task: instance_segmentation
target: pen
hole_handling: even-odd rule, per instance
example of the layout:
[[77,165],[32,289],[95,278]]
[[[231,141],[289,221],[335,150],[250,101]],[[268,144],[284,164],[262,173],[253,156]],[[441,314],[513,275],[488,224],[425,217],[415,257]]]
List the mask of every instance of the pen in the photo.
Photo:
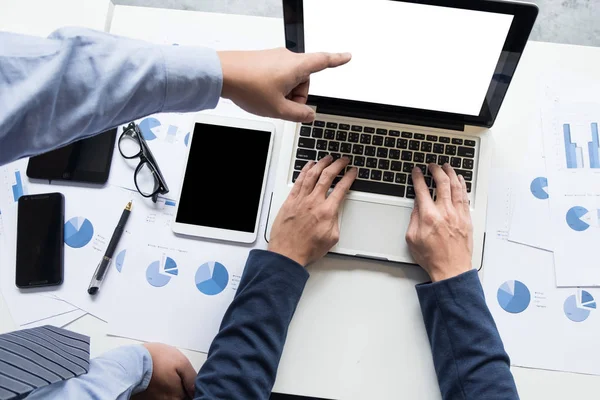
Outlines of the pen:
[[129,201],[124,210],[110,240],[108,247],[95,272],[91,280],[88,292],[90,295],[94,295],[98,292],[107,272],[112,260],[113,255],[116,248],[121,237],[130,214],[132,207],[132,201]]

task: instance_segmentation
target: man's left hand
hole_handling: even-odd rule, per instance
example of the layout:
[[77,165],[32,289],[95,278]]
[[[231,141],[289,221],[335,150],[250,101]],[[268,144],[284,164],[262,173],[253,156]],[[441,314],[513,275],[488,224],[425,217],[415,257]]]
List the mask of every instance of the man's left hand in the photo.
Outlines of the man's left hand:
[[194,392],[194,382],[197,374],[190,362],[183,353],[174,347],[159,343],[148,343],[144,345],[150,353],[153,364],[153,368],[151,380],[147,389],[132,398],[136,400],[143,400],[184,399],[193,398]]

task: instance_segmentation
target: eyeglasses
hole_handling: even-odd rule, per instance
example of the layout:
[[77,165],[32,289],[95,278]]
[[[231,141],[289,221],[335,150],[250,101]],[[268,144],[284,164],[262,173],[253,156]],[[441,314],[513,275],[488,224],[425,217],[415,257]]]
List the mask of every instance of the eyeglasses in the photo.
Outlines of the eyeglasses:
[[169,190],[164,178],[152,153],[137,124],[131,122],[128,126],[123,128],[123,132],[120,137],[118,143],[118,147],[121,154],[125,159],[132,159],[139,158],[140,162],[137,167],[134,173],[134,182],[139,193],[146,198],[152,198],[153,202],[157,202],[158,194],[167,194]]

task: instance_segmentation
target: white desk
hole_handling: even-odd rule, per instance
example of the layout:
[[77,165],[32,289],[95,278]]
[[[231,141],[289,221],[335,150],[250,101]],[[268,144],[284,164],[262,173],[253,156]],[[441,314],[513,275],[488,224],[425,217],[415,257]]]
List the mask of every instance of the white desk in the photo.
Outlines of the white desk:
[[[330,256],[310,268],[311,277],[291,325],[276,384],[275,390],[342,399],[438,399],[440,395],[433,367],[430,350],[413,285],[427,278],[418,268]],[[593,69],[600,70],[600,49],[530,42],[493,131],[499,163],[506,166],[517,165],[527,146],[515,146],[528,132],[539,128],[535,90],[537,76],[550,68],[591,75]],[[517,368],[513,370],[522,399],[561,399],[589,395],[600,386],[600,377]],[[97,355],[107,350],[133,341],[105,336],[106,324],[87,316],[68,326],[73,330],[92,336],[92,354]],[[205,17],[200,13],[139,8],[136,13],[144,22],[160,13],[163,29],[185,30],[185,24],[201,24]],[[8,313],[0,303],[0,332],[14,327],[7,319]],[[199,369],[206,355],[185,351],[195,367]],[[236,17],[234,31],[242,31],[241,23],[252,25],[253,17]],[[121,5],[113,10],[117,19]]]

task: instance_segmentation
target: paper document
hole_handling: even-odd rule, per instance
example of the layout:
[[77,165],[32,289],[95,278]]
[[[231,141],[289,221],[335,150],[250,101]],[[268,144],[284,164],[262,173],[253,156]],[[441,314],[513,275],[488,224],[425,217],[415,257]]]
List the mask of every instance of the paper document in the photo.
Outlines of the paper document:
[[597,361],[600,356],[600,347],[591,344],[595,342],[600,331],[600,307],[596,306],[600,295],[600,289],[559,288],[555,287],[553,253],[506,241],[506,219],[510,217],[509,204],[513,202],[511,191],[515,176],[507,171],[494,170],[491,176],[488,210],[487,233],[483,274],[483,284],[488,306],[493,315],[512,365],[523,367],[589,374],[600,375],[600,365]]
[[571,101],[567,98],[556,100],[544,110],[543,123],[545,134],[544,144],[546,156],[546,166],[550,185],[551,229],[554,240],[553,249],[555,257],[556,286],[600,286],[600,271],[597,260],[597,247],[600,240],[600,103],[582,103]]

